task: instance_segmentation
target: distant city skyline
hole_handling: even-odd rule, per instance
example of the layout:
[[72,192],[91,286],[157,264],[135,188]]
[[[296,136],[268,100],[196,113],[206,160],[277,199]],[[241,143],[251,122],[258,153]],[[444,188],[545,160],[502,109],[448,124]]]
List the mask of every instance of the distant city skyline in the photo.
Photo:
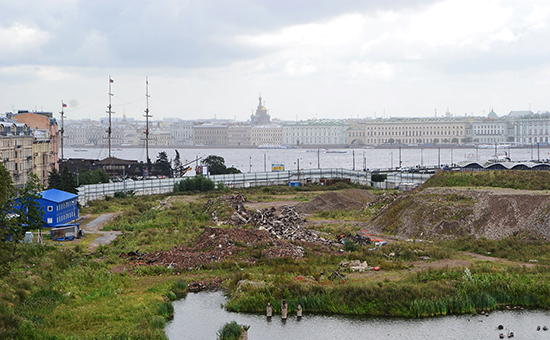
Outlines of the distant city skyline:
[[142,118],[145,108],[145,78],[149,77],[150,111],[155,121],[171,117],[187,120],[215,118],[245,121],[254,113],[260,91],[271,118],[284,120],[331,119],[390,117],[424,117],[443,116],[448,108],[454,117],[468,115],[483,116],[493,109],[500,116],[518,110],[546,111],[550,109],[550,47],[546,42],[550,32],[550,4],[543,0],[448,0],[332,1],[220,1],[198,2],[171,1],[139,2],[113,1],[47,2],[32,0],[24,2],[0,1],[0,112],[23,110],[53,111],[58,119],[63,100],[67,119],[100,119],[107,116],[108,83],[112,79],[114,117]]

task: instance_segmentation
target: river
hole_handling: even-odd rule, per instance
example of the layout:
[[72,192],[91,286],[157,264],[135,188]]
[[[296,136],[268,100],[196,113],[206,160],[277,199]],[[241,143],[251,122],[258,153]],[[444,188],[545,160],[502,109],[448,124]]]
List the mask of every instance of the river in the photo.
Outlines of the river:
[[[320,315],[309,315],[304,310],[304,317],[299,321],[291,314],[285,323],[277,314],[269,321],[262,315],[231,313],[224,310],[221,306],[226,300],[221,292],[202,293],[191,293],[184,299],[174,302],[175,314],[174,319],[166,324],[166,334],[170,340],[191,340],[216,339],[216,333],[226,322],[235,321],[240,324],[250,325],[249,340],[314,339],[336,339],[340,340],[351,339],[388,339],[411,340],[427,339],[450,340],[466,339],[471,340],[499,339],[499,334],[513,332],[516,339],[550,339],[550,331],[537,330],[537,326],[550,326],[550,311],[496,311],[487,316],[472,316],[468,315],[427,318],[422,319],[355,317]],[[502,324],[505,328],[501,331],[496,328]]]
[[[299,162],[300,169],[323,168],[370,169],[398,167],[401,159],[401,166],[413,166],[417,165],[432,166],[456,163],[466,160],[484,162],[495,155],[495,148],[433,148],[425,148],[415,147],[409,148],[343,149],[338,149],[341,153],[328,153],[321,151],[306,149],[225,149],[183,148],[178,150],[183,161],[191,161],[197,157],[216,155],[224,158],[226,166],[235,167],[243,172],[262,172],[271,170],[271,164],[285,164],[285,170],[296,170]],[[536,159],[550,159],[550,149],[546,148],[513,148],[511,149],[497,149],[499,154],[508,153],[514,161]],[[82,149],[64,148],[64,158],[104,159],[108,156],[108,148],[86,148]],[[119,158],[132,160],[145,161],[146,157],[145,149],[139,148],[123,148],[112,148],[112,156]],[[149,148],[149,156],[154,163],[160,151],[165,151],[170,159],[175,158],[175,148]]]

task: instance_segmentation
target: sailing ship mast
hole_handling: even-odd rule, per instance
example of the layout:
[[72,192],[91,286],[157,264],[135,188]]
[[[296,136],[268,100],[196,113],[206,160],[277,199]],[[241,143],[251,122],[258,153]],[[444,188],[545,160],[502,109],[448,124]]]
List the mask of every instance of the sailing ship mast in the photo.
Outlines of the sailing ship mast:
[[61,147],[61,158],[63,161],[64,157],[64,142],[63,144],[64,136],[64,107],[66,106],[62,100],[62,109],[60,113],[61,119],[61,128],[60,132],[61,138],[60,137]]
[[108,112],[109,116],[109,126],[107,131],[108,135],[108,157],[111,158],[111,141],[112,127],[111,123],[112,123],[111,119],[111,115],[115,113],[112,111],[111,98],[113,95],[111,92],[111,84],[114,82],[109,75],[109,94],[108,92],[109,98]]
[[148,79],[146,76],[146,106],[145,113],[144,117],[146,118],[146,128],[144,132],[145,136],[146,150],[146,158],[147,164],[149,161],[149,117],[152,117],[152,115],[149,115],[149,109],[148,100],[150,96],[148,93]]

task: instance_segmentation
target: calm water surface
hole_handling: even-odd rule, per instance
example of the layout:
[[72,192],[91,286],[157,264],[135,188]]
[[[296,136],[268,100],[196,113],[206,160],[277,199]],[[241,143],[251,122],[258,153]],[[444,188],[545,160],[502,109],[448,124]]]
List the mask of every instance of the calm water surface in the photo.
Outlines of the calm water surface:
[[[265,316],[233,313],[226,312],[220,305],[226,302],[222,292],[189,294],[185,299],[174,302],[175,318],[167,324],[166,333],[170,340],[191,340],[216,339],[216,333],[226,322],[235,321],[240,324],[250,325],[249,340],[318,339],[390,339],[409,340],[430,339],[454,340],[463,339],[499,339],[499,334],[513,331],[515,339],[550,339],[550,331],[536,331],[537,326],[550,325],[550,311],[515,311],[495,312],[487,316],[451,316],[423,319],[381,318],[373,318],[315,315],[308,315],[306,310],[303,318],[299,321],[292,315],[285,323],[276,314],[269,323]],[[506,328],[502,332],[496,328],[500,323]]]
[[[271,170],[271,164],[285,164],[285,170],[296,170],[299,161],[300,169],[329,168],[363,169],[365,167],[371,169],[397,167],[401,159],[401,166],[412,166],[417,165],[431,166],[456,163],[466,160],[478,160],[483,162],[495,155],[495,148],[480,149],[470,148],[453,149],[449,148],[430,148],[423,149],[419,148],[369,149],[338,149],[347,153],[328,153],[305,149],[208,149],[202,148],[178,149],[181,159],[189,161],[202,156],[215,155],[223,157],[227,166],[233,166],[244,172],[262,172]],[[513,161],[536,159],[550,159],[550,149],[546,148],[535,149],[527,148],[513,148],[511,149],[498,149],[497,153],[502,154],[508,151]],[[88,148],[83,149],[65,148],[64,157],[69,158],[103,159],[108,156],[108,148]],[[146,161],[146,153],[144,148],[113,148],[112,155],[118,158],[142,161]],[[175,158],[175,148],[150,148],[149,156],[153,162],[161,151],[165,151],[170,159]]]

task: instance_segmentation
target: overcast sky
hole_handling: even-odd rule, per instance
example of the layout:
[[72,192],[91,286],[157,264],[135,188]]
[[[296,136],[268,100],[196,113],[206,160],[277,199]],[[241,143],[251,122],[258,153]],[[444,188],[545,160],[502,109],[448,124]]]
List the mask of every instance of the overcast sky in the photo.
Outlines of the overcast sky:
[[197,1],[93,0],[0,0],[0,112],[29,109],[60,112],[62,100],[68,105],[65,111],[68,119],[107,117],[109,74],[114,81],[112,87],[115,116],[141,119],[145,108],[145,77],[149,78],[150,110],[154,120],[174,117],[185,119],[209,118],[247,120],[257,105],[260,92],[272,117],[287,120],[321,118],[406,117],[443,115],[448,108],[453,116],[486,115],[492,107],[499,116],[514,110],[550,111],[550,2],[546,0],[362,0],[355,1],[299,0],[210,0]]

